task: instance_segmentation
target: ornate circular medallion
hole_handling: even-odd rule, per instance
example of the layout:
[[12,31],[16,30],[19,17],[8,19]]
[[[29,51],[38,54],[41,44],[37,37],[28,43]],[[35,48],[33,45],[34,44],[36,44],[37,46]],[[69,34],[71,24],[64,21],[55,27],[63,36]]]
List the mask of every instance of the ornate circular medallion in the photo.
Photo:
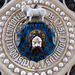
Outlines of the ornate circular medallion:
[[[11,1],[6,7],[4,11],[1,15],[0,20],[0,56],[1,64],[5,66],[10,72],[11,75],[48,75],[59,75],[62,73],[64,74],[68,71],[64,69],[67,66],[69,68],[68,66],[71,62],[72,66],[75,62],[70,61],[73,60],[74,60],[74,53],[75,55],[74,48],[74,39],[75,41],[74,34],[74,21],[69,15],[63,6],[60,7],[60,2],[55,0],[55,2],[54,2],[51,0],[38,0],[31,0],[25,1],[27,0],[20,1],[22,0],[19,0],[15,1]],[[65,71],[60,71],[63,70]],[[8,74],[7,71],[6,73]],[[56,3],[57,2],[59,3]]]

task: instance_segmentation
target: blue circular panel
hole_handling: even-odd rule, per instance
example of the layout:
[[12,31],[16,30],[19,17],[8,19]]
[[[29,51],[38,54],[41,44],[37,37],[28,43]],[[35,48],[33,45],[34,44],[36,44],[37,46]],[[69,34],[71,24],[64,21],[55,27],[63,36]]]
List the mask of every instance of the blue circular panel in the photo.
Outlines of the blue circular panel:
[[[17,47],[18,47],[18,50],[22,56],[24,56],[27,57],[30,60],[37,62],[39,61],[46,58],[49,55],[52,54],[55,48],[55,45],[53,44],[53,36],[55,35],[53,29],[49,28],[48,25],[45,24],[45,22],[41,22],[41,21],[34,22],[34,21],[31,22],[25,25],[24,28],[21,29],[18,31],[18,36],[20,40],[19,43]],[[35,49],[35,53],[33,53],[31,52],[31,43],[33,42],[31,41],[33,38],[32,39],[33,35],[35,36],[39,36],[40,38],[42,38],[43,42],[42,42],[42,48],[41,49],[42,49],[42,51],[37,51],[39,48],[37,48]],[[38,30],[38,31],[41,31],[40,33],[36,32],[34,33],[34,31],[37,31]],[[29,34],[31,33],[30,38],[28,39]],[[42,36],[43,33],[45,34],[45,37]],[[33,31],[33,34],[31,32]],[[43,33],[41,33],[42,31]],[[30,41],[29,41],[30,40]]]

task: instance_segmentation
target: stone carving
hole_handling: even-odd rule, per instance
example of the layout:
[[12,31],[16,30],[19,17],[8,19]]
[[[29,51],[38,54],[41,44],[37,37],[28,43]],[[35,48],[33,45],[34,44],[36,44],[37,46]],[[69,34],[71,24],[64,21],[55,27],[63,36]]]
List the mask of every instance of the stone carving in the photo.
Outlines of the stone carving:
[[34,39],[33,37],[32,44],[33,47],[39,46],[42,47],[42,39],[40,37],[36,36]]
[[41,7],[37,8],[34,9],[27,5],[25,4],[27,3],[23,3],[21,9],[22,12],[26,12],[27,16],[28,18],[29,16],[29,21],[31,21],[33,16],[41,16],[42,17],[42,21],[44,21],[44,17],[48,16],[47,15],[47,13],[45,9],[40,6]]

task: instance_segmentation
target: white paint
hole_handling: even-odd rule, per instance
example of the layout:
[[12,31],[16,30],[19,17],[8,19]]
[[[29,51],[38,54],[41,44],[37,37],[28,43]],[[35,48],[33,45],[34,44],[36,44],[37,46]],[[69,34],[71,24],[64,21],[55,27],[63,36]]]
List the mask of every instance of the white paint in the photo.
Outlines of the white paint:
[[8,25],[8,27],[14,28],[16,26],[11,22],[9,22]]
[[64,50],[65,49],[59,46],[56,50],[57,52],[62,53]]
[[64,66],[63,63],[60,63],[57,65],[61,68]]
[[12,16],[14,17],[12,18],[18,21],[19,21],[19,18],[18,20],[16,16]]
[[49,59],[52,64],[55,60],[52,55],[51,57],[50,55]]
[[0,26],[4,26],[4,23],[2,22],[0,22]]
[[27,3],[24,1],[22,1],[22,5],[25,5]]
[[34,65],[32,68],[33,69],[35,69]]
[[[49,60],[50,59],[46,59],[46,62],[48,66],[51,64]],[[52,60],[52,62],[53,62],[53,61]]]
[[16,4],[16,7],[19,8],[21,7],[20,4]]
[[[58,36],[60,37],[59,41],[63,43],[66,43],[67,39],[67,36]],[[63,39],[64,39],[64,40],[63,41]]]
[[55,24],[58,20],[59,21],[61,22],[59,22],[55,25],[60,25],[62,22],[61,21],[59,17],[55,19],[54,22]]
[[53,4],[52,3],[51,8],[55,8],[55,5]]
[[0,46],[2,42],[0,40]]
[[54,52],[60,56],[61,54],[56,51]]
[[7,42],[6,45],[7,43],[7,47],[13,45],[13,43],[8,44]]
[[48,66],[44,65],[44,69],[45,68]]
[[28,0],[27,4],[28,2],[28,4],[32,4],[32,0]]
[[7,19],[6,16],[3,16],[2,19],[4,21],[8,20]]
[[17,21],[15,19],[11,19],[11,21],[13,24],[17,24]]
[[61,12],[60,15],[63,16],[66,14],[63,12]]
[[39,73],[35,73],[34,75],[39,75]]
[[56,60],[60,57],[55,53],[54,52],[53,56]]
[[68,21],[67,26],[71,26],[72,25],[70,21],[69,23]]
[[13,48],[9,50],[10,52],[10,56],[13,56],[14,53],[16,53],[16,49],[14,48]]
[[29,70],[31,67],[32,66],[28,66]]
[[0,56],[0,58],[5,58],[5,54],[3,53],[1,53]]
[[32,42],[32,46],[35,47],[39,46],[42,47],[42,39],[39,37],[37,36],[33,38]]
[[[8,24],[9,29],[10,28],[14,28],[18,21],[20,21],[21,18],[25,17],[25,16],[24,12],[21,12],[21,11],[17,13],[15,17],[14,15],[13,17],[9,23]],[[8,35],[10,32],[9,30],[9,32]]]
[[52,74],[52,70],[49,70],[48,69],[47,74],[51,75]]
[[9,64],[8,68],[9,66],[9,69],[13,69],[14,67],[14,65],[13,64]]
[[20,71],[20,69],[19,68],[15,68],[14,71],[15,73],[19,73]]
[[34,0],[34,3],[38,3],[38,0]]
[[65,56],[65,58],[63,58],[63,62],[68,62],[68,60]]
[[22,60],[21,65],[26,66],[30,65],[29,64],[29,60],[25,59],[23,59],[23,62]]
[[42,0],[40,0],[40,4],[44,4],[44,1]]
[[4,64],[9,64],[9,60],[7,59],[5,59],[4,62]]
[[16,58],[19,54],[18,53],[14,53],[12,56],[12,58]]
[[41,72],[41,75],[46,75],[46,73],[45,72]]
[[6,36],[12,36],[12,34],[10,34],[6,33]]
[[44,4],[49,6],[50,4],[50,2],[48,1]]
[[69,32],[73,32],[74,31],[73,28],[69,28]]
[[2,37],[0,34],[0,39]]
[[4,50],[2,49],[4,48],[0,47],[0,52]]
[[66,28],[62,27],[58,29],[60,33],[61,32],[65,30],[65,29]]
[[21,71],[21,75],[26,75],[26,72],[25,71]]
[[60,8],[56,8],[56,11],[59,12],[60,12]]
[[10,43],[14,41],[11,40],[12,41],[7,40],[9,41],[6,41],[6,43]]
[[15,11],[15,7],[11,7],[10,11],[11,10],[13,13]]
[[6,16],[10,16],[11,12],[10,14],[10,11],[7,11],[6,14]]
[[74,38],[74,34],[70,34],[70,38],[73,39]]
[[26,75],[34,75],[32,74],[34,73],[30,72]]
[[66,46],[65,43],[59,43],[59,47],[60,46],[64,48]]
[[29,21],[31,21],[33,16],[41,16],[42,17],[42,21],[44,21],[44,17],[48,16],[47,15],[47,13],[45,9],[40,6],[38,7],[40,8],[34,9],[29,6],[25,4],[26,5],[22,5],[21,10],[22,12],[26,12],[28,17],[29,17]]
[[64,20],[67,21],[70,19],[67,17],[65,17]]
[[2,44],[1,40],[0,42],[0,46]]
[[41,67],[38,68],[41,69]]
[[58,67],[55,67],[54,66],[53,71],[57,72],[58,71]]
[[70,54],[72,53],[68,52],[67,51],[66,56],[70,57],[72,55]]
[[[22,58],[20,54],[19,56],[15,58],[15,60],[17,63],[21,63],[23,58],[23,56]],[[9,49],[10,49],[10,48],[9,47]]]
[[74,44],[74,40],[70,40],[70,44]]
[[7,27],[7,31],[12,32],[13,32],[13,28],[9,27]]
[[0,40],[0,46],[2,42]]
[[73,47],[71,46],[70,45],[68,49],[71,51],[73,50]]

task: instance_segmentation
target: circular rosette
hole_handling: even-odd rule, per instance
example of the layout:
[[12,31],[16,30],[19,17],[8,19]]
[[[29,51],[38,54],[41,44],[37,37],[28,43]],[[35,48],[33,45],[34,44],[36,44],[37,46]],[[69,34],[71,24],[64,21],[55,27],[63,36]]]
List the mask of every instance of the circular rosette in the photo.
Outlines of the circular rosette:
[[52,54],[55,48],[55,47],[54,43],[53,38],[55,35],[54,31],[52,30],[54,29],[49,28],[48,25],[45,24],[45,22],[38,21],[36,22],[32,21],[28,23],[24,26],[25,27],[19,30],[17,36],[18,34],[19,40],[19,44],[17,45],[18,51],[19,51],[21,55],[26,57],[30,60],[34,60],[33,61],[37,62],[44,59],[49,55]]

